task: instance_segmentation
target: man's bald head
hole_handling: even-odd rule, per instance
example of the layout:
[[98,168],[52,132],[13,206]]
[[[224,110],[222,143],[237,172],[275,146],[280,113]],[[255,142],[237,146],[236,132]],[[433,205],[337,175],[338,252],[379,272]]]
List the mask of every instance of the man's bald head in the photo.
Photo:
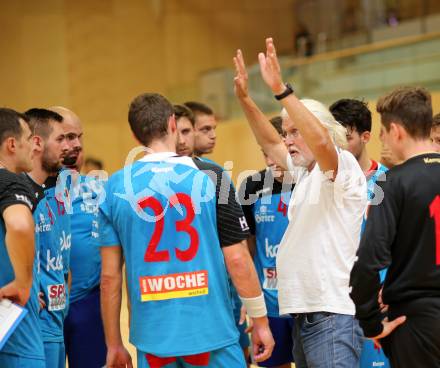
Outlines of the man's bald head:
[[69,150],[67,154],[64,159],[63,163],[66,167],[80,171],[83,162],[83,151],[82,147],[83,145],[82,141],[83,133],[81,122],[78,116],[72,111],[64,107],[58,106],[54,106],[49,108],[49,110],[56,112],[63,117],[63,126],[65,135],[69,146]]

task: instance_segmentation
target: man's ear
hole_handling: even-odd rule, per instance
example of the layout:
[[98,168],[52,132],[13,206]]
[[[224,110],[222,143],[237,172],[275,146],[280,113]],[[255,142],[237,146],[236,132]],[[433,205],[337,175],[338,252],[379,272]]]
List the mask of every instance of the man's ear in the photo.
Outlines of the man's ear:
[[44,149],[44,142],[41,136],[35,135],[32,138],[33,142],[33,146],[34,150],[38,152],[42,152]]
[[371,136],[371,132],[367,131],[366,131],[362,133],[360,137],[361,137],[361,140],[363,144],[367,144],[370,140]]
[[392,137],[393,137],[395,141],[401,141],[404,136],[406,132],[402,125],[392,122],[390,124],[390,133]]
[[6,150],[10,153],[14,153],[16,152],[17,144],[17,139],[14,137],[9,137],[5,140],[4,144],[6,148]]
[[173,116],[172,114],[168,120],[168,128],[171,134],[177,131],[177,126],[175,118],[175,117],[174,113]]

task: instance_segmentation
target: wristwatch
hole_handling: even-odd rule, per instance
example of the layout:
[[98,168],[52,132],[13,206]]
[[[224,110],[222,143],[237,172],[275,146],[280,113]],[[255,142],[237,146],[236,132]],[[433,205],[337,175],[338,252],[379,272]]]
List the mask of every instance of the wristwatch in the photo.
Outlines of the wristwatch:
[[292,87],[289,83],[286,83],[285,86],[286,87],[285,91],[280,94],[274,96],[276,100],[281,100],[291,94],[295,92],[294,91]]

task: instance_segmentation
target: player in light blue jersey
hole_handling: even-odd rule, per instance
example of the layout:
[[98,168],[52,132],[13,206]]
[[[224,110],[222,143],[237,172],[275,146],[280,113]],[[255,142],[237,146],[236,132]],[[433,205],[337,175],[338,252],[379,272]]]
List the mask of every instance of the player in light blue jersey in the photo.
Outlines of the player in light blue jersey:
[[[202,155],[212,153],[215,146],[216,140],[215,130],[217,123],[213,112],[210,107],[199,102],[186,102],[185,105],[174,105],[174,110],[178,134],[178,138],[176,147],[176,151],[178,155],[193,157],[195,148],[197,148],[195,158],[217,166],[223,170],[223,168],[215,162]],[[229,283],[232,307],[236,326],[240,334],[239,341],[244,353],[246,361],[250,359],[249,350],[250,341],[247,331],[246,314],[242,307],[241,301],[235,288],[232,283],[229,277]]]
[[[368,206],[364,216],[361,233],[364,231],[369,206],[380,203],[383,198],[383,192],[376,184],[377,181],[385,181],[387,168],[369,157],[366,146],[370,139],[372,123],[370,110],[365,102],[353,99],[342,99],[337,101],[330,106],[330,110],[336,120],[346,127],[347,133],[348,150],[354,155],[365,174],[367,179],[368,201]],[[382,350],[379,346],[375,346],[372,340],[366,339],[363,348],[360,360],[360,368],[367,368],[380,367],[385,368],[390,367],[388,360]],[[386,272],[384,269],[381,274],[382,282],[383,282]]]
[[27,175],[36,196],[40,201],[35,217],[37,228],[39,244],[39,271],[41,303],[42,308],[40,312],[40,325],[44,346],[47,368],[60,368],[65,366],[65,353],[63,331],[64,321],[68,304],[68,286],[67,281],[68,261],[65,265],[65,258],[69,248],[62,233],[63,220],[46,197],[44,184],[50,175],[55,175],[61,169],[62,160],[68,149],[62,125],[62,116],[50,110],[34,108],[25,112],[29,119],[29,123],[34,135],[35,146],[34,151],[34,167]]
[[[268,311],[269,324],[275,341],[275,346],[272,356],[266,361],[259,363],[259,366],[268,367],[289,368],[294,360],[292,352],[293,348],[292,332],[294,320],[289,316],[279,316],[276,263],[276,257],[280,243],[288,224],[287,210],[294,185],[288,179],[284,180],[284,170],[275,165],[268,155],[263,154],[268,168],[246,178],[241,185],[239,192],[239,199],[249,225],[251,235],[248,242],[263,290]],[[269,120],[281,136],[282,134],[282,117],[275,117]]]
[[27,123],[27,117],[10,109],[0,108],[0,115],[0,283],[0,300],[6,298],[24,307],[27,313],[9,337],[0,351],[0,367],[17,368],[45,368],[44,350],[38,318],[39,307],[38,298],[38,279],[37,275],[38,259],[36,255],[34,231],[34,222],[32,218],[32,212],[36,206],[32,190],[23,176],[16,174],[32,170],[32,133]]
[[122,344],[119,324],[121,300],[122,265],[125,260],[131,312],[130,340],[138,350],[138,367],[226,367],[246,367],[239,344],[230,304],[226,267],[254,323],[253,338],[254,353],[257,361],[269,357],[273,348],[273,340],[269,330],[264,300],[245,240],[247,236],[247,224],[240,206],[235,199],[235,192],[230,182],[222,186],[221,170],[216,166],[186,157],[177,156],[175,152],[177,134],[172,105],[163,97],[157,94],[143,94],[134,99],[130,106],[129,120],[132,131],[147,153],[145,157],[114,174],[106,184],[106,199],[100,208],[98,226],[98,244],[101,248],[102,262],[101,292],[103,317],[108,349],[107,366],[131,366],[131,358]]
[[51,109],[63,116],[63,126],[69,149],[63,161],[65,168],[60,174],[57,189],[61,190],[56,196],[63,198],[64,194],[63,187],[68,186],[68,197],[63,199],[68,203],[66,210],[71,223],[71,239],[70,266],[72,274],[72,283],[70,293],[70,302],[68,314],[64,326],[64,335],[67,358],[70,368],[99,368],[105,365],[106,353],[107,353],[100,310],[100,295],[99,291],[100,281],[101,261],[99,251],[92,243],[93,236],[92,223],[96,220],[99,201],[98,197],[102,190],[102,181],[91,175],[86,177],[79,174],[83,163],[83,132],[80,119],[74,112],[62,107],[52,107]]

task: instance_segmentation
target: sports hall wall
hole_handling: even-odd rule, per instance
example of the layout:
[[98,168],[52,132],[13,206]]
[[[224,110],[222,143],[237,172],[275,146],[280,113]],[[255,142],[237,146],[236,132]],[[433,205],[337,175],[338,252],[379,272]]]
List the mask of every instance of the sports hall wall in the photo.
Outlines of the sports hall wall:
[[[264,48],[264,38],[269,35],[274,37],[280,54],[292,51],[294,28],[294,0],[107,0],[47,0],[41,1],[15,0],[1,1],[0,62],[0,105],[22,110],[32,107],[47,107],[53,105],[62,105],[72,109],[81,117],[85,132],[84,138],[86,154],[102,159],[108,171],[112,172],[122,166],[129,149],[135,145],[127,124],[127,110],[131,99],[141,92],[152,91],[164,93],[174,104],[198,98],[198,80],[202,71],[231,66],[231,59],[235,50],[242,47],[249,63],[256,63],[256,54]],[[244,119],[221,122],[218,128],[218,144],[212,157],[218,162],[233,161],[233,176],[236,181],[240,172],[247,169],[260,169],[263,165],[262,157]],[[376,117],[370,150],[376,159],[380,150]],[[435,110],[440,112],[440,93],[433,93]]]
[[256,62],[257,52],[264,48],[264,37],[269,34],[276,38],[280,49],[291,49],[293,42],[293,17],[291,13],[292,0],[278,0],[274,2],[263,0],[79,0],[1,1],[0,22],[1,26],[0,35],[0,105],[22,110],[38,106],[64,105],[74,111],[81,117],[85,130],[85,153],[103,159],[108,171],[114,171],[124,163],[126,152],[134,144],[127,124],[127,108],[133,97],[142,92],[160,92],[176,103],[199,98],[197,86],[200,71],[230,66],[234,51],[240,46],[252,62]]

